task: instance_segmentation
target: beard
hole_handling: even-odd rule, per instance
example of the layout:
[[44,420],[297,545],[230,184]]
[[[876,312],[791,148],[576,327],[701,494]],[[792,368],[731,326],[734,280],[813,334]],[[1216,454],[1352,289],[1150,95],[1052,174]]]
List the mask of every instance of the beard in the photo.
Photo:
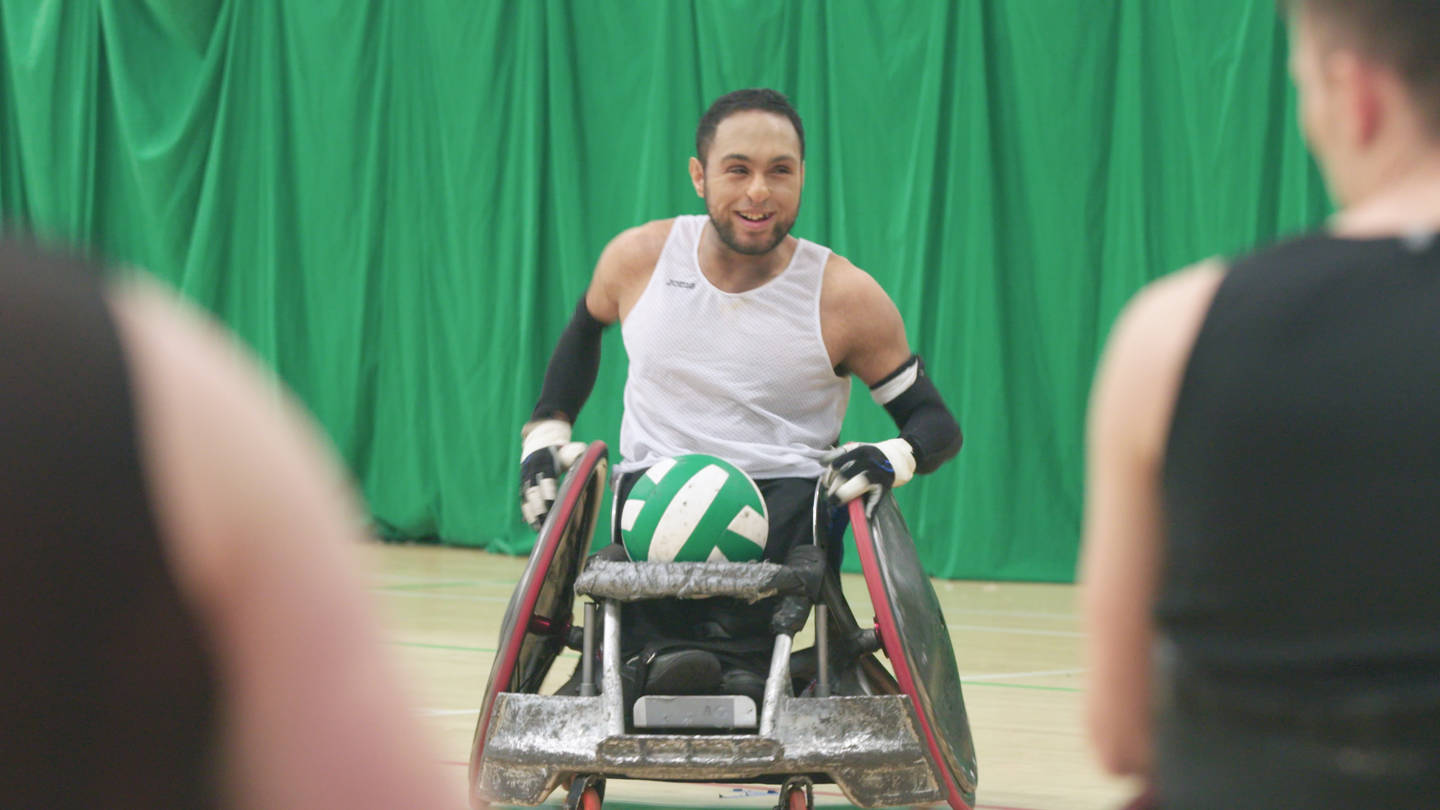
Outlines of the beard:
[[706,208],[710,220],[721,240],[729,249],[744,255],[763,255],[772,251],[786,238],[794,224],[798,211],[788,219],[782,219],[777,213],[769,235],[757,234],[763,238],[759,243],[746,243],[738,240],[733,221],[727,217],[723,219],[716,216],[715,212],[711,209],[707,200]]

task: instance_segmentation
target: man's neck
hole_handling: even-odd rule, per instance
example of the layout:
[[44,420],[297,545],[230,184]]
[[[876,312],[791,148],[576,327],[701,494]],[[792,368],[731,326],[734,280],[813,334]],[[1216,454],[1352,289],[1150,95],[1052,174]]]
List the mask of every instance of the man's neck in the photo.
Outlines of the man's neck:
[[724,243],[711,222],[706,222],[701,238],[698,254],[701,272],[709,282],[720,290],[731,293],[744,292],[761,286],[785,270],[798,246],[798,239],[788,235],[773,249],[763,254],[746,254],[735,251]]
[[1440,148],[1433,145],[1392,162],[1377,174],[1377,181],[1371,184],[1371,190],[1335,216],[1331,222],[1331,228],[1337,235],[1355,238],[1376,238],[1409,234],[1419,230],[1440,231]]

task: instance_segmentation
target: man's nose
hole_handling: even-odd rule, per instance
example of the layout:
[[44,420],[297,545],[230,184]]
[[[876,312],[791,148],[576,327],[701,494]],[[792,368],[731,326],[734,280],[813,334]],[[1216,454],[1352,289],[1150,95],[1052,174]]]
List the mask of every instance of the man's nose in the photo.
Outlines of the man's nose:
[[763,174],[756,173],[753,178],[747,190],[747,195],[753,202],[762,202],[769,198],[769,190]]

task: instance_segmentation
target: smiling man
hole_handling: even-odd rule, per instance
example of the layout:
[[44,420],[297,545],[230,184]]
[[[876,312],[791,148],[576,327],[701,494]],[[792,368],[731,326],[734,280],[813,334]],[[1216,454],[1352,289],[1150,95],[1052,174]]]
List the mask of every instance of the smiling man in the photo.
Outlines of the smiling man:
[[[931,472],[959,451],[961,431],[917,356],[911,353],[900,313],[874,278],[828,248],[790,234],[800,208],[806,170],[804,124],[786,98],[771,89],[746,89],[717,99],[699,121],[689,172],[696,192],[705,202],[707,213],[650,222],[619,233],[602,252],[590,285],[550,360],[539,402],[522,432],[522,512],[537,529],[554,501],[557,478],[576,454],[570,439],[572,421],[590,394],[599,366],[601,331],[619,321],[629,359],[615,491],[621,501],[640,474],[661,459],[695,452],[726,458],[757,480],[771,517],[765,558],[782,561],[791,547],[812,537],[811,504],[817,481],[824,475],[827,494],[836,505],[903,484],[915,474]],[[898,437],[836,448],[853,376],[863,381],[901,429]]]

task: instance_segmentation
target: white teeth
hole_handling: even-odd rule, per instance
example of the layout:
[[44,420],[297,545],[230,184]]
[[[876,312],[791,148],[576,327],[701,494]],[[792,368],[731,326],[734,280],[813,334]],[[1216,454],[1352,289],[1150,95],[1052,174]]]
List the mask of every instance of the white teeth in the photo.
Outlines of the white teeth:
[[768,214],[764,214],[756,216],[739,213],[740,216],[748,221],[757,222],[762,221],[768,217]]

